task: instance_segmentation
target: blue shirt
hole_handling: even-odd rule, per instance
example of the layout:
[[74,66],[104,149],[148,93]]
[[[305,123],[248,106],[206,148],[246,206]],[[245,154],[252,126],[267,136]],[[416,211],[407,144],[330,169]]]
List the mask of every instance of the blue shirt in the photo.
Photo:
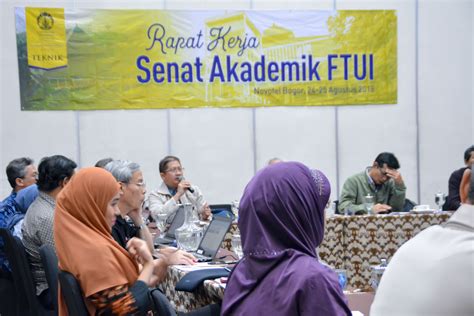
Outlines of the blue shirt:
[[[13,235],[14,226],[25,216],[21,212],[17,211],[17,205],[15,201],[17,194],[16,192],[12,192],[6,199],[1,202],[0,211],[0,228],[6,228],[10,230]],[[6,258],[4,251],[4,246],[3,239],[0,238],[0,268],[5,272],[11,271],[8,260]]]

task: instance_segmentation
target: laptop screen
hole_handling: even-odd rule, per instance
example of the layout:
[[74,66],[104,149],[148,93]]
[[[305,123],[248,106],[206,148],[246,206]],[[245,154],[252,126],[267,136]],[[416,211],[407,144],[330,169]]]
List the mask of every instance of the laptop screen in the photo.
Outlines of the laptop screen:
[[234,215],[232,209],[232,205],[230,204],[214,204],[209,206],[213,215],[220,216],[222,216],[234,218]]
[[224,238],[232,223],[232,219],[225,217],[220,217],[216,216],[209,225],[202,239],[199,247],[197,253],[198,253],[207,257],[213,258],[219,249]]
[[232,208],[231,204],[213,204],[208,206],[210,207],[212,212],[215,213],[223,211],[232,212]]
[[176,239],[175,237],[175,233],[176,229],[182,226],[184,222],[185,218],[184,206],[182,205],[181,204],[176,212],[175,216],[172,221],[165,235],[168,238],[172,239]]

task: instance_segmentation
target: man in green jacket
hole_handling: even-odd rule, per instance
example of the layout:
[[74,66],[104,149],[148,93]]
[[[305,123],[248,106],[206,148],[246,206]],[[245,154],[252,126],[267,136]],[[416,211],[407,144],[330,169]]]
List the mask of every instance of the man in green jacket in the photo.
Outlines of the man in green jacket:
[[339,202],[339,208],[340,212],[344,212],[348,210],[350,214],[366,214],[367,212],[364,203],[364,197],[370,194],[373,198],[374,204],[372,208],[373,213],[396,211],[402,211],[405,199],[406,188],[399,170],[400,166],[396,157],[392,153],[384,152],[378,155],[371,167],[366,168],[366,170],[347,179],[343,186]]

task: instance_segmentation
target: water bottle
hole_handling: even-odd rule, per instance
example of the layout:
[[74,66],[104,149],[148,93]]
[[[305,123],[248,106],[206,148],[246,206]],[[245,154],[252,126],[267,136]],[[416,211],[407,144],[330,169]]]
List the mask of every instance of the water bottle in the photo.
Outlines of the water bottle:
[[185,217],[183,225],[175,230],[175,234],[178,248],[182,249],[186,251],[196,251],[198,247],[203,234],[202,228],[196,225],[196,218],[198,217],[193,215],[193,209],[191,204],[184,204],[185,213]]
[[234,216],[234,222],[237,222],[238,220],[239,203],[239,200],[235,200],[231,202],[231,206],[232,212]]
[[445,202],[446,196],[445,194],[439,191],[435,194],[435,202],[438,206],[438,212],[442,212],[442,208]]

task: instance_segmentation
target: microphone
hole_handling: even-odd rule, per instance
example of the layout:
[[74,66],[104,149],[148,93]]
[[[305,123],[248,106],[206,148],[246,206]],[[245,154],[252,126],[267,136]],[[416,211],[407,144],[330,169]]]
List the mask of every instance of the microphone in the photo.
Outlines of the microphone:
[[[194,189],[192,187],[188,187],[187,190],[192,193],[194,193]],[[181,176],[178,178],[180,182],[185,179],[184,176]]]

